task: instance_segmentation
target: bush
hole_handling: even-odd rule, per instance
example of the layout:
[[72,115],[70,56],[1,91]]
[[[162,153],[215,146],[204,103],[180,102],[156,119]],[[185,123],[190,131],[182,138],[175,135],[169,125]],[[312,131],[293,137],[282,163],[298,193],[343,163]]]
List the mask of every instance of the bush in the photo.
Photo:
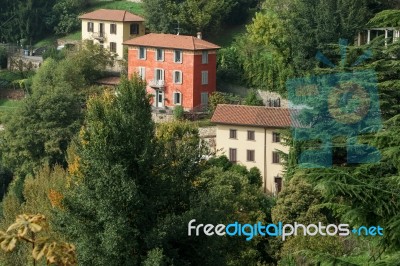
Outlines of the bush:
[[182,106],[179,105],[175,107],[173,111],[174,118],[177,120],[182,120],[184,117],[184,110]]
[[255,106],[264,106],[263,100],[260,98],[258,96],[255,90],[249,90],[245,99],[243,103],[244,105]]

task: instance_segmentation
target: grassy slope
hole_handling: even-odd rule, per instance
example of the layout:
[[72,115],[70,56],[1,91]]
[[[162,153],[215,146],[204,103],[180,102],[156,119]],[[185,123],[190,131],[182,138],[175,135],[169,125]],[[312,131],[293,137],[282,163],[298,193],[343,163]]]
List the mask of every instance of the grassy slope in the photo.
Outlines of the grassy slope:
[[231,45],[234,42],[235,38],[246,32],[246,24],[241,24],[243,25],[239,25],[231,27],[225,29],[221,29],[219,33],[214,36],[209,36],[211,37],[207,38],[209,41],[214,43],[222,47],[227,47]]
[[111,9],[126,10],[132,13],[140,15],[143,15],[143,5],[140,3],[136,3],[128,1],[96,1],[85,11],[88,12],[98,9]]

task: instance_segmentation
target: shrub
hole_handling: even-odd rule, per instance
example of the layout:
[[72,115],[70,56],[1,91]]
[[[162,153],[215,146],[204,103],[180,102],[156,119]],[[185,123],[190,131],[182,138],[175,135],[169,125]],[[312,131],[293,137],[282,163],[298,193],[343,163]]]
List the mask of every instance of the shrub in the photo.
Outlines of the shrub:
[[182,106],[179,105],[175,107],[173,111],[174,118],[177,120],[182,120],[184,117],[184,110]]

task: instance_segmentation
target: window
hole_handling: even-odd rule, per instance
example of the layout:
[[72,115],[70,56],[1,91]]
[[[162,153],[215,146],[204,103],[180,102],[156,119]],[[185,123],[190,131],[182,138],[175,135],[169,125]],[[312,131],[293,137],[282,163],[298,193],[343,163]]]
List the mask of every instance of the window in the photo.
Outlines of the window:
[[117,32],[117,25],[115,24],[110,24],[110,34],[116,34]]
[[104,31],[104,23],[99,23],[99,37],[104,37],[105,36]]
[[138,73],[139,77],[143,80],[145,80],[146,68],[144,67],[138,67]]
[[237,139],[237,130],[235,129],[230,129],[230,138],[233,139]]
[[94,30],[93,31],[94,27],[94,23],[92,22],[88,22],[87,25],[87,31],[89,32],[93,32]]
[[247,150],[247,161],[252,162],[256,161],[255,160],[255,151],[253,150]]
[[178,63],[182,63],[182,51],[180,50],[174,50],[174,62]]
[[135,23],[131,23],[133,24],[130,24],[130,35],[135,35],[139,34],[139,24]]
[[279,133],[275,133],[274,131],[273,136],[273,142],[278,143],[276,142],[280,142],[280,134]]
[[116,53],[116,49],[117,51],[116,46],[117,46],[115,42],[110,42],[110,51],[114,53]]
[[272,152],[272,157],[273,157],[272,159],[272,163],[280,163],[280,156],[278,152]]
[[275,178],[274,176],[275,184],[275,192],[278,193],[282,190],[282,178],[278,176],[276,176]]
[[208,62],[208,51],[202,51],[202,64],[207,64]]
[[181,93],[179,92],[174,92],[173,98],[174,100],[174,104],[177,105],[181,105]]
[[202,71],[202,85],[204,85],[208,84],[208,71]]
[[173,74],[173,79],[175,84],[182,84],[182,72],[180,71],[174,71]]
[[139,59],[146,59],[146,48],[144,47],[139,47]]
[[99,41],[100,48],[103,49],[104,47],[104,41]]
[[207,106],[208,104],[208,94],[207,92],[203,92],[202,94],[201,92],[201,105],[203,106]]
[[160,48],[157,48],[156,51],[156,60],[159,61],[164,61],[164,50]]
[[155,80],[157,81],[164,80],[164,70],[162,69],[155,69]]
[[255,140],[255,132],[253,131],[247,131],[247,139],[250,140]]
[[276,98],[278,99],[268,99],[267,104],[268,107],[281,107],[280,98]]
[[237,159],[237,149],[231,148],[229,150],[229,159],[232,163],[236,163]]

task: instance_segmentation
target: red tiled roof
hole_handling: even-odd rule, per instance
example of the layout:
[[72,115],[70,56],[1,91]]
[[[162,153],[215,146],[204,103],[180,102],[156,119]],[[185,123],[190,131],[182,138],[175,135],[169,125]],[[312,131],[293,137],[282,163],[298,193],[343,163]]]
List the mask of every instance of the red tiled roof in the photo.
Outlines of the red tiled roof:
[[204,40],[198,38],[193,36],[178,35],[170,34],[163,34],[151,33],[146,35],[135,38],[124,42],[123,44],[133,46],[144,46],[155,47],[170,48],[188,50],[202,50],[219,49],[219,46]]
[[87,19],[96,20],[107,21],[126,22],[131,22],[144,21],[144,18],[141,17],[124,10],[99,9],[89,13],[84,14],[79,17],[81,19]]
[[230,105],[223,104],[219,104],[216,109],[211,119],[211,122],[219,124],[246,125],[250,126],[263,127],[275,127],[282,128],[291,126],[291,121],[289,109],[283,108],[275,108],[259,106]]

